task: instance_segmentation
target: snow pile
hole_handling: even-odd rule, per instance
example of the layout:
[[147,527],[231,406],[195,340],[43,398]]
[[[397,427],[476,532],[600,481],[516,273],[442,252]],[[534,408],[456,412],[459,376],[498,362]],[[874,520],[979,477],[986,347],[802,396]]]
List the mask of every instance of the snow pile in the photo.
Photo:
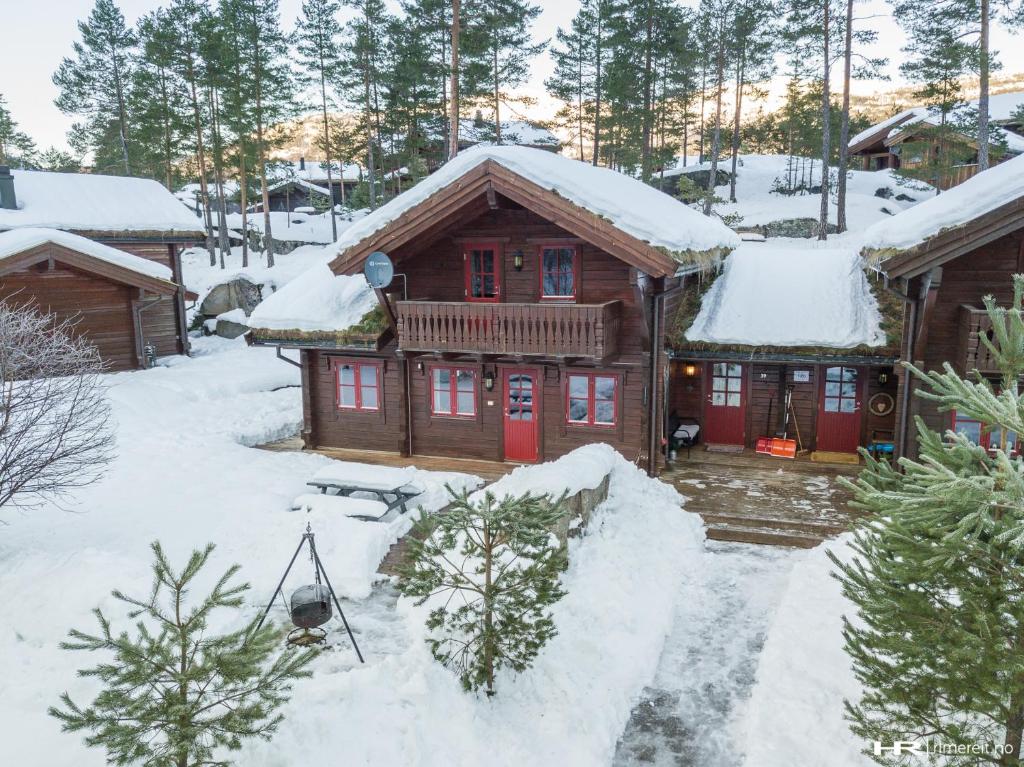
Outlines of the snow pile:
[[0,232],[0,261],[40,245],[51,243],[82,253],[110,264],[161,280],[170,281],[174,278],[171,270],[163,265],[108,246],[81,236],[57,229],[29,227]]
[[521,466],[471,496],[471,500],[479,500],[486,491],[496,498],[517,497],[529,492],[539,495],[547,494],[557,499],[565,491],[571,496],[584,489],[596,489],[622,457],[608,444],[596,443],[583,446],[554,461],[531,466]]
[[490,160],[544,189],[551,190],[578,206],[606,219],[624,232],[655,247],[663,248],[675,254],[716,251],[735,247],[739,242],[737,235],[719,221],[704,216],[677,200],[633,178],[609,169],[598,167],[543,150],[512,146],[485,146],[481,145],[462,152],[427,178],[345,230],[332,248],[339,254],[360,243],[433,195],[447,188],[479,165]]
[[967,223],[985,214],[1024,196],[1024,155],[996,165],[918,206],[891,219],[877,223],[863,233],[862,244],[866,250],[903,250],[911,248],[944,231]]
[[886,342],[876,301],[870,291],[860,258],[853,250],[822,247],[781,247],[771,244],[745,243],[726,259],[723,272],[704,296],[700,311],[686,334],[687,340],[723,344],[737,344],[757,346],[820,346],[848,348],[860,345],[879,346]]
[[0,230],[24,227],[40,227],[87,232],[158,232],[168,235],[202,236],[202,222],[158,182],[147,179],[86,174],[12,170],[18,205],[16,210],[0,209]]
[[756,680],[747,709],[744,731],[738,734],[744,744],[748,765],[760,767],[790,767],[794,765],[828,765],[832,767],[864,767],[874,763],[859,751],[870,745],[856,739],[844,719],[843,699],[858,700],[862,691],[843,648],[842,615],[854,618],[854,607],[842,596],[840,584],[830,575],[834,567],[825,552],[830,549],[846,562],[852,554],[847,535],[812,550],[791,569],[788,585],[768,633],[757,669]]
[[376,295],[362,274],[335,276],[325,260],[321,260],[280,290],[264,299],[253,311],[248,321],[249,327],[270,330],[296,330],[304,332],[341,331],[356,325],[366,314],[378,305]]
[[[295,242],[324,245],[330,244],[333,240],[330,212],[315,214],[302,213],[297,211],[270,211],[271,228],[274,239],[280,242]],[[265,229],[264,213],[260,212],[250,212],[247,216],[248,227],[262,235]],[[225,218],[228,228],[239,232],[243,231],[241,213],[230,213]],[[349,225],[350,218],[336,213],[336,220],[339,233]],[[319,193],[326,194],[326,189]]]

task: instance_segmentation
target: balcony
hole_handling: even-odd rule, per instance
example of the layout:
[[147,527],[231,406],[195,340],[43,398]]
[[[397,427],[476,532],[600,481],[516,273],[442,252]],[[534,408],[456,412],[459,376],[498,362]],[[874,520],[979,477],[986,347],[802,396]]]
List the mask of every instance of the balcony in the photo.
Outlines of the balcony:
[[980,339],[983,335],[992,341],[992,328],[990,318],[984,309],[966,305],[961,305],[959,319],[959,347],[958,362],[963,365],[961,373],[975,369],[983,373],[989,373],[998,372],[994,359]]
[[401,301],[397,303],[398,345],[402,351],[427,351],[478,354],[526,355],[604,359],[618,353],[621,301],[592,305],[566,304],[471,303],[416,301]]

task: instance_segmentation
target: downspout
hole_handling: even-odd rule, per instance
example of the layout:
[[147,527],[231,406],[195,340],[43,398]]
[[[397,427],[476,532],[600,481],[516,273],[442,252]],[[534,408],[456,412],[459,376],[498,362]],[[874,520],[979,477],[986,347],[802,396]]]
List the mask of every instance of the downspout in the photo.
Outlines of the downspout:
[[162,300],[163,296],[157,296],[147,300],[142,299],[132,302],[132,306],[134,314],[134,323],[136,331],[136,351],[138,362],[142,368],[146,369],[145,340],[143,336],[142,312],[157,304]]
[[[908,431],[910,394],[912,375],[908,371],[904,371],[905,379],[900,398],[900,416],[897,425],[897,442],[898,448],[895,460],[906,456],[906,436]],[[919,299],[911,298],[908,292],[902,292],[891,285],[888,277],[885,277],[885,289],[902,300],[909,305],[908,330],[906,336],[906,347],[908,353],[912,359],[917,336],[917,318]],[[907,281],[903,280],[903,289],[907,290]]]
[[656,425],[659,399],[658,392],[658,364],[662,348],[661,341],[662,315],[664,307],[664,299],[682,290],[682,285],[678,285],[668,290],[663,290],[652,297],[651,369],[649,390],[648,415],[649,437],[648,446],[649,450],[648,473],[651,477],[656,476],[657,430]]

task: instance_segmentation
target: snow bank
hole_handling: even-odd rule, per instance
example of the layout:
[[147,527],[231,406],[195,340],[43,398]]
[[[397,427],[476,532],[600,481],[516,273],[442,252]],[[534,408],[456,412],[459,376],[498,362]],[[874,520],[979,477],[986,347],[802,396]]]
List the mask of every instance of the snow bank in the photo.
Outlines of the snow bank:
[[747,708],[744,730],[739,735],[744,744],[747,765],[759,767],[790,767],[794,765],[828,765],[832,767],[864,767],[874,763],[860,752],[866,745],[851,734],[844,719],[843,700],[860,698],[860,688],[843,648],[842,615],[852,616],[855,608],[842,596],[840,584],[830,575],[834,567],[825,552],[830,549],[845,561],[853,554],[847,543],[851,536],[845,535],[808,552],[791,570],[787,587],[767,635],[758,666],[755,684]]
[[571,496],[584,489],[596,489],[622,457],[610,446],[596,443],[583,446],[554,461],[531,466],[521,466],[470,497],[477,501],[486,491],[496,498],[517,497],[529,492],[536,494],[547,494],[557,498],[565,491]]
[[704,296],[700,311],[686,334],[687,340],[723,344],[739,344],[757,346],[822,346],[848,348],[860,345],[878,346],[885,343],[886,337],[880,326],[880,316],[876,302],[870,291],[859,255],[848,249],[779,247],[771,244],[745,243],[726,259],[723,272]]
[[76,231],[129,232],[157,232],[180,235],[202,235],[202,222],[165,188],[154,180],[91,174],[12,170],[18,204],[17,210],[0,209],[0,230],[24,227],[41,227]]
[[52,243],[90,256],[119,267],[162,280],[170,281],[174,278],[171,270],[163,265],[105,245],[90,239],[61,230],[49,228],[26,227],[0,233],[0,260],[7,258],[43,244]]
[[967,223],[976,218],[1024,196],[1024,155],[996,165],[937,196],[888,220],[878,222],[863,233],[862,244],[866,250],[903,250],[911,248],[944,231]]
[[640,240],[675,253],[690,251],[700,252],[734,248],[739,242],[737,235],[719,221],[705,217],[681,202],[633,178],[609,169],[598,167],[543,150],[513,146],[481,146],[466,150],[415,186],[390,201],[342,233],[332,249],[339,254],[369,237],[432,195],[448,187],[480,164],[490,160],[545,189],[553,190],[574,204],[606,219],[623,231]]
[[[299,212],[270,211],[272,234],[278,242],[295,242],[322,245],[328,245],[334,240],[329,211],[318,215]],[[266,227],[263,212],[252,212],[247,215],[248,226],[262,235]],[[232,212],[225,217],[226,224],[230,230],[242,231],[242,214]],[[348,226],[349,220],[344,216],[336,214],[337,227],[340,232]],[[326,190],[321,190],[321,194],[327,194]]]
[[344,330],[355,325],[378,304],[375,294],[362,274],[337,276],[330,270],[327,260],[323,260],[293,280],[285,287],[264,299],[253,311],[248,320],[250,327],[271,330],[297,330],[307,332]]
[[341,752],[350,764],[422,767],[450,764],[524,765],[543,764],[590,767],[611,762],[617,738],[641,689],[652,679],[671,621],[680,583],[695,582],[705,565],[700,518],[679,510],[680,496],[668,486],[651,479],[621,457],[610,455],[613,464],[609,498],[595,510],[586,536],[570,541],[570,564],[562,579],[569,594],[552,608],[558,634],[541,652],[534,667],[519,676],[503,671],[497,681],[498,695],[493,699],[463,693],[455,676],[432,659],[424,642],[424,610],[403,599],[399,604],[408,636],[404,650],[382,659],[367,642],[363,650],[370,653],[367,666],[343,672],[336,654],[327,653],[315,663],[313,679],[297,684],[282,727],[272,743],[249,742],[237,760],[251,767],[267,767],[289,763],[330,763]]

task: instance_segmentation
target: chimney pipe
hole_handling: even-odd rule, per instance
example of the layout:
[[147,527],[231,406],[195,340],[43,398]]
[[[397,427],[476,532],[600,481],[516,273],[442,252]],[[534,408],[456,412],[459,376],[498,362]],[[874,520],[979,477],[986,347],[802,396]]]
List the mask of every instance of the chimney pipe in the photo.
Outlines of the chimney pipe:
[[299,170],[303,172],[306,168],[305,167],[305,159],[304,157],[300,157],[299,166]]
[[10,170],[9,166],[4,165],[0,165],[0,209],[9,209],[13,210],[17,209],[17,202],[13,177]]

